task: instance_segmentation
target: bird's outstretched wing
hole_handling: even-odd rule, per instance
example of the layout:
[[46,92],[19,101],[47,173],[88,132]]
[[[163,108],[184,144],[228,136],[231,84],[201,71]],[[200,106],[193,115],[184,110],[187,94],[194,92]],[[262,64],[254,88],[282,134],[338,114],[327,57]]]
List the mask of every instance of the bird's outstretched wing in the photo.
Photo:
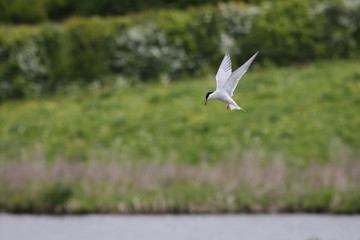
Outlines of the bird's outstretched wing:
[[232,73],[228,79],[223,86],[223,90],[231,97],[233,96],[233,93],[240,79],[246,72],[257,55],[258,53],[257,51],[251,58],[240,67]]
[[232,65],[230,57],[228,53],[226,53],[221,63],[217,73],[216,76],[216,81],[217,83],[216,90],[220,90],[224,85],[230,76],[232,72]]

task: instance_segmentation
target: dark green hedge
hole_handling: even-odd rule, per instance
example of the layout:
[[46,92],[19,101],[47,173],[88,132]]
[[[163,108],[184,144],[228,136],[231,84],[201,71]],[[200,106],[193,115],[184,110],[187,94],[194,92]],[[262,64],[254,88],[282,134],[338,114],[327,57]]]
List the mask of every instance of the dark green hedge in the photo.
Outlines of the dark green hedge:
[[[136,12],[152,9],[172,8],[173,9],[184,9],[191,6],[208,5],[215,5],[221,2],[229,2],[229,0],[146,0],[0,0],[0,22],[15,23],[37,23],[50,20],[51,21],[56,21],[65,19],[72,16],[111,16]],[[263,0],[230,0],[233,2],[257,3]]]
[[52,92],[58,88],[74,82],[86,84],[103,76],[120,75],[128,79],[137,79],[141,81],[151,81],[160,79],[171,80],[182,74],[195,74],[208,66],[217,67],[225,51],[230,51],[235,66],[239,64],[255,52],[260,51],[257,63],[281,65],[314,60],[320,58],[333,58],[358,57],[360,52],[360,4],[356,1],[335,1],[313,2],[301,0],[290,0],[264,4],[259,7],[255,6],[230,3],[212,7],[195,8],[187,11],[160,11],[128,17],[102,18],[73,18],[60,25],[50,24],[32,26],[0,27],[0,99]]

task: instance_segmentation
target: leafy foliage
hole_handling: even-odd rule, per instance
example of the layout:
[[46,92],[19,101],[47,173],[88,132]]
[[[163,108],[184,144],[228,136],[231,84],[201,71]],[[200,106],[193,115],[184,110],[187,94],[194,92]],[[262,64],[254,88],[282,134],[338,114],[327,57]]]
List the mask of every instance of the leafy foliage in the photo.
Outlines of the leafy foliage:
[[[178,8],[182,9],[193,6],[206,5],[215,5],[220,2],[224,2],[221,0],[177,0],[173,1],[167,0],[153,0],[150,2],[146,0],[120,0],[80,0],[76,1],[68,0],[0,0],[0,22],[17,23],[35,23],[50,20],[54,20],[56,21],[65,19],[69,17],[78,16],[111,16],[120,14],[124,14],[153,9],[171,8],[173,9]],[[233,0],[231,1],[257,3],[263,0]]]
[[168,81],[187,74],[196,75],[208,67],[217,67],[224,52],[232,52],[234,64],[239,64],[259,50],[258,63],[283,65],[309,61],[320,58],[334,58],[357,57],[360,51],[360,4],[348,0],[338,1],[314,2],[298,0],[285,1],[277,1],[256,6],[231,3],[218,5],[220,7],[204,7],[182,11],[178,10],[153,12],[131,16],[107,18],[73,18],[60,25],[52,24],[44,24],[37,26],[2,27],[0,34],[0,101],[8,98],[44,94],[74,83],[84,85],[111,75],[120,75],[128,79],[134,79],[145,82],[161,80]]

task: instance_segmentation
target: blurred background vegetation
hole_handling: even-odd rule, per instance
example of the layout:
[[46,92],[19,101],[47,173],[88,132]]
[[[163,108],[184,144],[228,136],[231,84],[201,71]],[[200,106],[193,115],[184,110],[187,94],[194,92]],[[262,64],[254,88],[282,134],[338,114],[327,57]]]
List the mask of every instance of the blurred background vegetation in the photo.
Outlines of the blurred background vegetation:
[[[60,21],[73,16],[83,16],[87,17],[96,15],[99,16],[104,16],[123,15],[143,11],[168,8],[175,9],[185,9],[192,6],[209,5],[215,5],[220,2],[229,2],[231,1],[208,0],[178,0],[174,1],[166,0],[155,0],[150,2],[143,0],[121,0],[123,1],[107,0],[102,1],[96,0],[80,0],[75,2],[70,0],[32,0],[28,1],[24,0],[15,0],[10,2],[5,0],[1,0],[0,3],[1,8],[0,11],[1,21],[9,23],[38,23],[50,20],[51,21]],[[257,3],[261,2],[264,0],[236,0],[231,2]]]
[[[16,25],[3,23],[0,29],[0,101],[8,98],[29,96],[51,93],[60,87],[73,83],[86,84],[105,76],[120,75],[130,79],[141,81],[155,81],[160,78],[171,80],[181,78],[184,74],[201,75],[207,67],[216,67],[224,52],[228,51],[232,53],[235,66],[259,50],[261,52],[256,62],[263,65],[285,65],[308,62],[317,59],[354,58],[360,54],[360,5],[358,1],[338,0],[326,1],[292,0],[285,2],[281,1],[267,2],[255,5],[240,3],[221,3],[188,8],[184,10],[157,10],[116,17],[92,17],[86,18],[74,16],[78,11],[70,12],[71,17],[60,23],[48,22],[41,22],[35,25]],[[18,0],[1,4],[4,10],[17,3],[25,8],[20,10],[23,16],[37,6],[45,12],[52,12],[45,7],[50,3],[67,6],[66,1],[47,1],[41,0],[31,3],[31,8],[25,6],[31,2]],[[179,1],[179,6],[196,5],[196,1]],[[115,7],[105,9],[117,10],[117,3],[109,1]],[[94,13],[89,10],[88,15],[107,13]],[[120,6],[128,1],[121,1]],[[20,9],[17,5],[13,9]]]
[[[0,209],[16,212],[191,212],[287,212],[291,211],[353,213],[360,213],[360,115],[360,2],[355,0],[221,1],[178,0],[86,1],[54,0],[0,0]],[[240,82],[235,99],[248,113],[226,112],[224,104],[215,101],[204,107],[204,95],[215,87],[214,75],[225,52],[230,52],[234,69],[256,52],[260,52],[250,70]]]

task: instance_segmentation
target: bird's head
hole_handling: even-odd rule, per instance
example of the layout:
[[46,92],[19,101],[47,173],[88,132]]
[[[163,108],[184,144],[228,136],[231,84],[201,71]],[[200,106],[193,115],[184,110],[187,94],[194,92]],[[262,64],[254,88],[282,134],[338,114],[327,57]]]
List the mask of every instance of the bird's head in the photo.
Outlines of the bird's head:
[[205,105],[206,105],[210,94],[214,92],[209,92],[206,94],[206,98]]

